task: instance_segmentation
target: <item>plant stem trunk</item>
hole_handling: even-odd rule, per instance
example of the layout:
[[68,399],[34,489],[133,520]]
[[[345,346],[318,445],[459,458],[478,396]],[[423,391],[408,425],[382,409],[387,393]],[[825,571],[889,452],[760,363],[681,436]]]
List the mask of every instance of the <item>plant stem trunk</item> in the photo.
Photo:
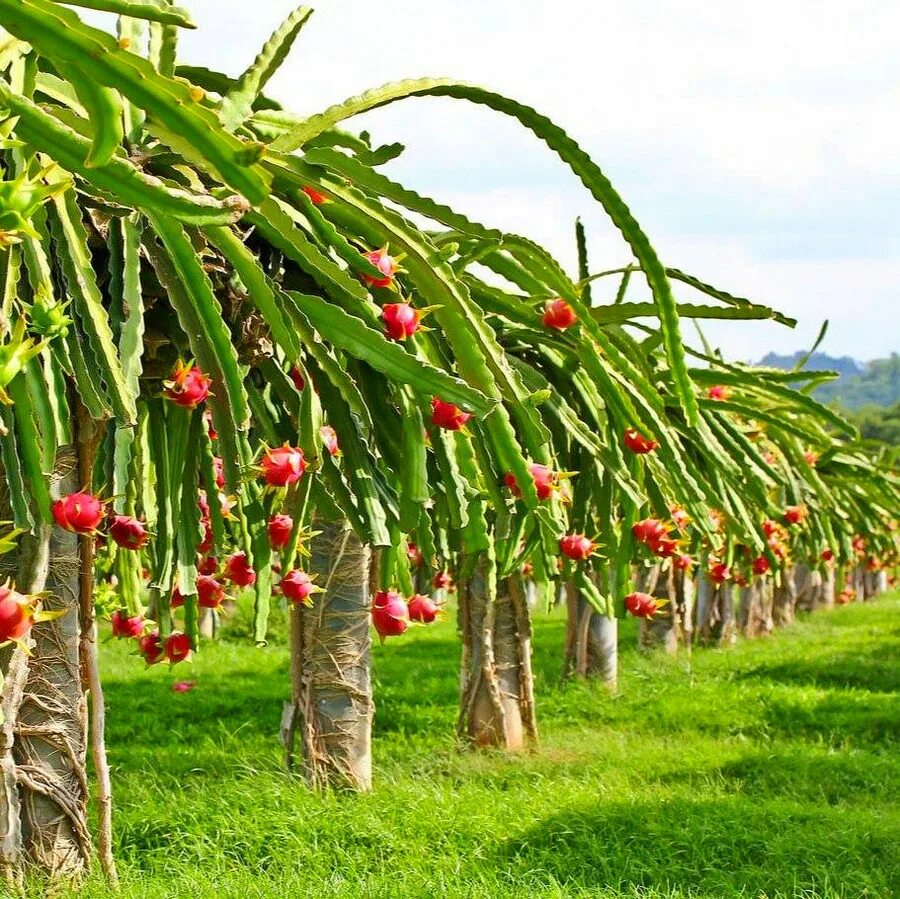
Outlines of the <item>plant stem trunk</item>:
[[801,563],[794,567],[795,606],[798,610],[812,612],[822,604],[823,580],[821,572],[817,569]]
[[483,559],[478,562],[472,574],[459,584],[460,631],[463,638],[463,665],[461,681],[461,705],[457,732],[476,746],[491,746],[514,750],[522,749],[528,742],[537,742],[537,727],[534,706],[533,672],[531,666],[531,625],[523,578],[518,572],[494,584],[493,562]]
[[297,729],[301,735],[304,774],[313,788],[332,787],[366,791],[372,787],[371,734],[374,706],[372,698],[369,577],[370,555],[346,522],[319,523],[315,527],[322,532],[311,540],[311,569],[324,592],[313,594],[310,606],[294,606],[291,611],[291,658],[292,702],[286,705],[282,728],[289,766],[293,763],[293,750]]
[[792,623],[795,618],[796,596],[793,567],[786,567],[781,572],[780,581],[774,585],[772,597],[772,615],[775,626],[783,627]]
[[[12,888],[20,879],[22,856],[21,806],[16,765],[14,757],[15,730],[28,676],[28,654],[11,644],[0,651],[0,669],[2,673],[2,722],[0,726],[0,865],[4,881]],[[0,558],[0,575],[3,580],[13,575],[16,588],[25,595],[39,593],[44,589],[48,571],[51,529],[49,525],[37,523],[33,533],[23,534],[19,540],[18,551]],[[0,519],[9,520],[13,517],[8,501],[5,478],[0,476]]]
[[[79,875],[85,871],[93,851],[87,820],[88,787],[85,760],[86,755],[87,711],[81,678],[79,650],[79,617],[81,568],[77,536],[54,526],[52,531],[44,608],[66,612],[56,620],[39,623],[32,628],[33,645],[22,702],[15,726],[14,754],[21,805],[22,840],[30,861],[52,877]],[[70,493],[79,489],[76,447],[68,446],[59,449],[52,479],[52,496]]]
[[752,638],[770,633],[774,628],[773,613],[773,588],[771,578],[758,577],[751,580],[747,587],[741,587],[740,608],[740,625],[744,636]]
[[[80,571],[79,585],[80,637],[79,649],[82,677],[82,689],[89,701],[90,726],[88,731],[96,781],[98,817],[98,855],[102,869],[108,881],[114,888],[118,888],[118,876],[112,849],[112,825],[113,803],[111,779],[105,743],[105,703],[100,676],[94,608],[94,536],[86,535],[79,538]],[[80,485],[90,485],[95,454],[101,431],[92,420],[83,404],[77,401],[77,428],[76,437]]]
[[567,630],[564,676],[575,676],[588,679],[599,678],[613,693],[617,690],[618,656],[618,619],[598,613],[581,595],[575,582],[570,580],[566,584]]

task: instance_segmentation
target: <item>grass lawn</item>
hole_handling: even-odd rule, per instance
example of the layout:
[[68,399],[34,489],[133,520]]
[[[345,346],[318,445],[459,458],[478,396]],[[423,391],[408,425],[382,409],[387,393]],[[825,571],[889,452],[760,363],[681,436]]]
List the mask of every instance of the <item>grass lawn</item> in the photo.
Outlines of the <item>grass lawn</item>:
[[[370,796],[315,795],[284,774],[276,735],[287,688],[287,653],[278,640],[262,651],[231,637],[205,650],[193,665],[147,670],[119,644],[104,647],[103,662],[109,710],[108,743],[116,794],[115,847],[126,897],[530,897],[535,896],[656,897],[900,897],[900,598],[894,597],[815,615],[768,639],[696,653],[692,662],[623,650],[620,697],[611,697],[599,686],[558,683],[564,624],[562,616],[537,616],[535,646],[541,749],[531,754],[459,753],[454,746],[457,644],[451,620],[376,648],[375,790]],[[82,897],[108,896],[98,877],[77,892]],[[185,677],[197,681],[192,693],[174,694],[170,684]],[[630,624],[622,642],[633,646]]]

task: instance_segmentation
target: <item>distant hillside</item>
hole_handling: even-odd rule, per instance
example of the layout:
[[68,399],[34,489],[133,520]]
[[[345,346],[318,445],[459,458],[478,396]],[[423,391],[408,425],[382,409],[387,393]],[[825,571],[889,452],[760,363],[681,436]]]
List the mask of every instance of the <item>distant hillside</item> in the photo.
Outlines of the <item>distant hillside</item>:
[[[834,357],[827,354],[817,352],[812,355],[805,368],[816,370],[826,370],[839,372],[843,376],[850,376],[858,374],[864,371],[865,365],[848,356]],[[794,368],[805,355],[805,351],[798,351],[790,355],[781,355],[770,351],[759,363],[760,365],[788,370]]]
[[[823,353],[815,353],[805,367],[811,369],[838,371],[841,377],[816,389],[814,396],[822,402],[836,403],[848,409],[858,409],[864,406],[892,407],[900,401],[900,355],[895,353],[885,359],[878,359],[862,364],[849,357],[832,357]],[[788,356],[769,353],[758,364],[785,369],[792,369],[805,354],[798,352]]]

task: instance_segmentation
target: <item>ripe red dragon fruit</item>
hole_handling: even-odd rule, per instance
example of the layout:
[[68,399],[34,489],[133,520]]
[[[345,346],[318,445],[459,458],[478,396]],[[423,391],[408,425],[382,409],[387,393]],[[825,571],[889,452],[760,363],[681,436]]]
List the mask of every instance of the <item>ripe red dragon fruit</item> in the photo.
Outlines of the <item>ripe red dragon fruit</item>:
[[159,631],[155,630],[140,638],[138,642],[138,651],[143,657],[147,665],[153,665],[160,661],[163,654],[163,648],[160,641],[160,636]]
[[19,593],[7,586],[0,586],[0,645],[4,644],[9,641],[21,641],[29,632],[34,622],[34,607],[29,597]]
[[224,492],[219,492],[218,497],[220,504],[220,513],[224,519],[228,519],[232,517],[232,510],[236,504],[236,500],[228,496]]
[[787,553],[787,549],[784,543],[779,539],[778,535],[774,535],[768,539],[767,543],[771,551],[779,558],[784,559]]
[[407,541],[407,557],[410,563],[415,567],[421,567],[424,563],[424,557],[420,548],[413,541]]
[[672,563],[676,569],[685,571],[690,570],[695,563],[691,556],[686,554],[678,554],[673,557]]
[[434,397],[431,401],[432,409],[431,421],[435,426],[452,431],[457,431],[463,428],[471,417],[471,413],[464,412],[457,406]]
[[206,399],[210,391],[211,381],[200,369],[193,365],[179,362],[168,381],[164,382],[164,395],[177,405],[189,409],[193,409]]
[[383,643],[385,637],[399,636],[407,630],[409,623],[409,611],[406,601],[395,591],[379,591],[373,599],[372,612],[373,624]]
[[625,597],[625,606],[627,611],[634,617],[650,619],[654,617],[657,612],[665,603],[665,601],[659,600],[644,592],[634,592]]
[[805,462],[812,467],[815,467],[819,459],[819,455],[814,451],[805,451],[803,457]]
[[334,457],[340,454],[340,450],[337,435],[333,427],[329,425],[323,425],[320,429],[320,434],[324,447],[330,456]]
[[408,611],[410,619],[417,622],[428,624],[433,622],[438,614],[439,608],[435,602],[429,597],[421,594],[416,594],[408,601]]
[[144,523],[136,518],[123,515],[115,515],[109,527],[109,535],[120,547],[131,550],[139,550],[148,543],[149,534]]
[[556,298],[546,303],[542,319],[543,325],[548,328],[563,331],[574,325],[577,321],[578,317],[571,305],[561,298]]
[[[212,576],[204,575],[198,575],[196,581],[198,601],[198,606],[202,608],[209,608],[214,609],[220,607],[225,598],[225,593],[223,585]],[[253,579],[255,582],[255,573],[250,570],[253,575]]]
[[218,570],[219,565],[218,560],[215,556],[204,556],[198,561],[197,570],[200,575],[215,575]]
[[715,401],[723,401],[728,399],[730,392],[726,386],[722,385],[715,385],[708,388],[707,393],[708,398]]
[[141,638],[144,628],[144,620],[141,615],[131,616],[125,611],[113,611],[110,616],[112,635],[117,638]]
[[213,467],[216,486],[221,489],[225,487],[224,466],[224,460],[218,456],[213,457]]
[[322,589],[314,584],[308,573],[295,569],[284,575],[280,582],[280,589],[284,596],[292,602],[311,604],[311,595],[317,592],[322,592]]
[[856,554],[864,554],[866,550],[866,540],[860,535],[855,535],[852,541],[852,547]]
[[834,558],[834,552],[830,547],[826,547],[820,554],[821,561],[827,562],[831,562]]
[[165,656],[172,665],[188,659],[191,655],[191,641],[187,634],[179,632],[174,632],[167,637],[164,647]]
[[665,524],[660,520],[652,517],[641,520],[632,526],[632,533],[637,541],[647,544],[659,540],[667,536],[667,529]]
[[634,453],[640,455],[650,453],[659,446],[658,442],[643,435],[633,428],[629,428],[624,431],[623,439],[626,447]]
[[681,505],[672,505],[670,508],[670,514],[673,522],[680,531],[684,531],[689,525],[691,520],[686,510]]
[[707,572],[710,581],[716,584],[721,584],[728,580],[730,576],[730,572],[726,563],[711,559]]
[[[529,466],[538,500],[548,500],[557,488],[557,475],[550,467],[535,462]],[[504,483],[516,497],[521,497],[522,493],[515,477],[512,473],[507,473],[504,477]]]
[[382,308],[382,318],[385,325],[385,332],[389,339],[396,341],[403,341],[415,334],[419,330],[422,313],[407,302],[385,304]]
[[753,560],[752,567],[753,573],[758,576],[764,575],[770,571],[771,566],[766,556],[760,555]]
[[203,420],[207,429],[207,433],[211,441],[212,440],[218,440],[218,433],[214,427],[213,418],[211,410],[206,409],[203,414]]
[[780,532],[781,527],[775,520],[767,519],[762,522],[762,530],[766,538],[770,538]]
[[784,512],[784,520],[790,525],[796,525],[802,523],[805,519],[807,515],[807,511],[805,507],[801,505],[796,505],[792,506],[788,506]]
[[197,552],[201,554],[207,554],[212,548],[214,540],[214,534],[209,520],[207,520],[202,522],[204,529],[204,536],[202,541],[196,548]]
[[260,463],[260,469],[266,484],[270,486],[282,487],[289,486],[300,480],[306,468],[303,452],[298,448],[291,447],[286,444],[284,446],[267,450]]
[[317,206],[325,204],[329,198],[314,188],[308,185],[305,185],[301,187],[302,192],[308,197],[313,204]]
[[224,572],[225,576],[237,586],[242,587],[250,586],[256,582],[257,577],[256,573],[249,563],[246,553],[242,551],[233,554],[226,560]]
[[432,580],[432,587],[436,590],[444,590],[448,591],[453,589],[453,584],[451,576],[447,571],[439,571],[434,576]]
[[559,546],[561,553],[570,559],[577,561],[583,561],[589,558],[593,553],[597,546],[586,536],[582,534],[570,534],[562,537],[559,542]]
[[105,515],[105,503],[92,494],[84,491],[66,495],[54,502],[51,510],[57,525],[68,531],[80,534],[92,534],[102,521]]
[[288,544],[294,523],[293,518],[286,514],[276,514],[270,518],[267,527],[268,535],[271,548],[275,550],[284,549]]
[[666,558],[673,556],[678,548],[678,542],[675,538],[664,537],[649,542],[648,547],[653,554],[659,557]]
[[363,273],[362,277],[365,283],[372,287],[387,288],[392,286],[399,267],[398,261],[387,253],[387,247],[371,251],[364,254],[365,258],[377,269],[383,274],[381,278]]

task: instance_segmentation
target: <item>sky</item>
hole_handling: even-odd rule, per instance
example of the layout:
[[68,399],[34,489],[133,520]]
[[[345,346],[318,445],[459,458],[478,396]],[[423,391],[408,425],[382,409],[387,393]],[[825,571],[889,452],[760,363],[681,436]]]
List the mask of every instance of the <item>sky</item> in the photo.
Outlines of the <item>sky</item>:
[[[900,55],[896,51],[900,9],[898,0],[592,0],[381,0],[321,0],[268,92],[294,112],[309,114],[384,82],[428,74],[474,82],[521,100],[549,116],[582,145],[616,186],[664,261],[724,289],[776,308],[800,321],[794,330],[772,323],[707,323],[704,332],[731,359],[756,360],[768,350],[788,352],[809,347],[826,317],[831,325],[822,350],[866,360],[900,350],[900,153]],[[369,129],[376,143],[402,142],[408,149],[384,171],[417,190],[459,208],[479,221],[537,239],[574,270],[573,220],[580,215],[588,228],[591,268],[598,271],[629,263],[629,250],[592,197],[549,149],[516,122],[466,102],[432,97],[405,101],[354,119],[349,127]],[[294,5],[290,0],[181,0],[194,14],[199,30],[182,34],[180,59],[237,75],[250,63],[264,39]],[[636,289],[631,299],[647,299],[647,290]]]

